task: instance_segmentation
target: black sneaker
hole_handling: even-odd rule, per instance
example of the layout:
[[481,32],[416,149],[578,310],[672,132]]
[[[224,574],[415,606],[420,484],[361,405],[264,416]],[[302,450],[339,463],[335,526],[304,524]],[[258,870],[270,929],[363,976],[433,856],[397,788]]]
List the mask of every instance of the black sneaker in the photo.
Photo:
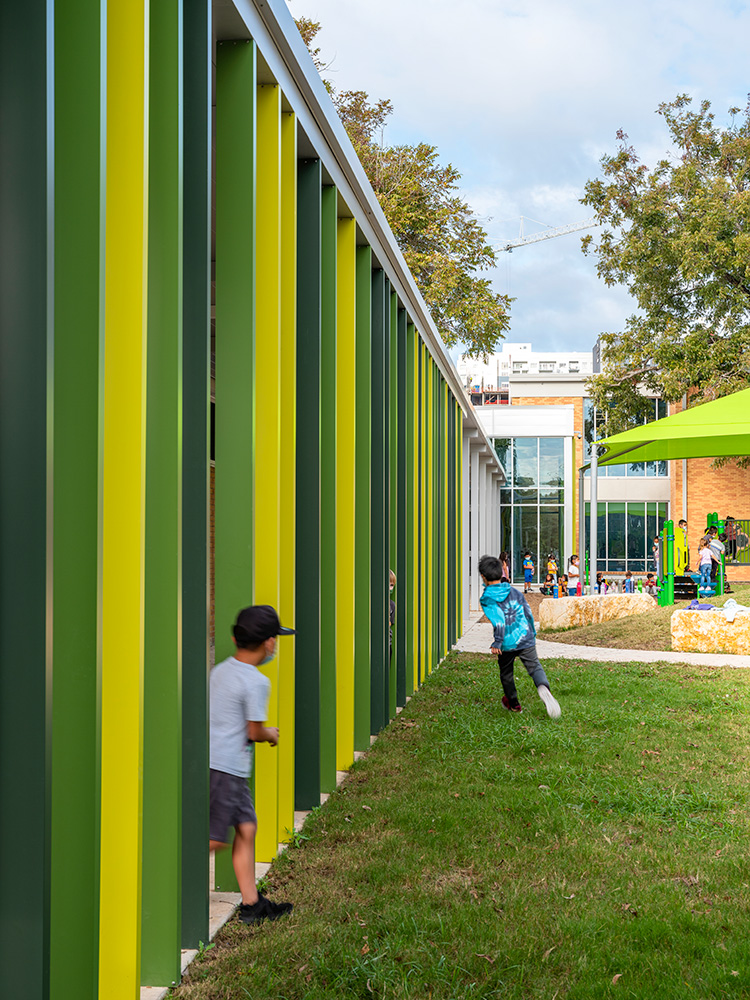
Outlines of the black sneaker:
[[267,920],[275,920],[292,911],[294,904],[287,902],[272,902],[260,892],[258,900],[255,904],[247,904],[241,903],[239,907],[239,920],[247,925],[257,924]]

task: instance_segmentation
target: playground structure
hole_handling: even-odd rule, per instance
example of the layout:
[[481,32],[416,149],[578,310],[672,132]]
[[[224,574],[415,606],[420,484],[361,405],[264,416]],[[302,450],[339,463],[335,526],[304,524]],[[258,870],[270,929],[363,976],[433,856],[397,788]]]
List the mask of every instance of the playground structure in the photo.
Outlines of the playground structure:
[[[715,580],[711,584],[710,590],[699,591],[698,587],[699,573],[689,571],[689,549],[684,532],[669,519],[664,525],[659,537],[659,545],[656,554],[656,565],[659,606],[671,606],[678,600],[688,600],[698,597],[706,597],[724,593],[726,581],[726,554],[722,555]],[[714,525],[720,534],[725,531],[725,522],[720,519],[717,513],[713,512],[707,515],[706,533]]]

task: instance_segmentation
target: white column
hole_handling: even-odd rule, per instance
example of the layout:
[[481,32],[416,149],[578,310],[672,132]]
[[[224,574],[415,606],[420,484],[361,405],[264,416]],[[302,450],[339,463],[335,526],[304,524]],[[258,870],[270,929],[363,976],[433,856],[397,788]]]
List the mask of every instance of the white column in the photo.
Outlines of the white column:
[[472,432],[464,430],[462,438],[462,540],[461,550],[463,587],[462,592],[462,617],[465,622],[469,617],[471,583],[470,578],[469,562],[470,546],[470,494],[469,483],[471,472],[470,460],[471,450],[470,441]]
[[573,545],[574,533],[574,512],[573,495],[575,482],[574,461],[574,437],[565,437],[564,442],[564,463],[563,467],[564,503],[564,511],[563,536],[565,552],[561,552],[561,573],[567,573],[567,561],[575,550]]
[[480,495],[480,472],[479,451],[477,443],[472,441],[470,449],[470,471],[471,475],[470,492],[471,525],[470,534],[469,555],[470,609],[478,609],[479,594],[477,590],[478,575],[477,570],[477,561],[479,557],[481,500]]

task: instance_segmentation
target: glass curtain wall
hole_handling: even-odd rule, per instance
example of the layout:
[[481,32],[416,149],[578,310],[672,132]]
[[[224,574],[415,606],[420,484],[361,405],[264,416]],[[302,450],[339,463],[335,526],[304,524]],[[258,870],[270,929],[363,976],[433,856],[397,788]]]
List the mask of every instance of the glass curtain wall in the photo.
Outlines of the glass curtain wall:
[[[664,477],[668,476],[668,463],[664,461],[652,461],[599,467],[598,477]],[[598,439],[605,435],[606,413],[596,409],[591,398],[584,397],[584,463],[590,462],[590,448],[595,435]],[[643,419],[644,424],[667,416],[667,403],[663,400],[654,398],[648,400],[649,412]],[[587,469],[586,476],[590,475]]]
[[511,553],[512,581],[522,581],[524,576],[522,566],[525,550],[531,553],[535,566],[534,581],[543,580],[548,556],[552,554],[560,565],[564,552],[564,438],[530,438],[495,439],[495,450],[507,476],[506,486],[501,492],[501,548]]
[[[603,502],[597,504],[597,568],[604,573],[623,573],[629,570],[634,573],[654,572],[656,568],[652,550],[654,538],[661,530],[667,517],[667,504],[655,502]],[[590,502],[585,503],[586,548],[588,552],[590,540]]]

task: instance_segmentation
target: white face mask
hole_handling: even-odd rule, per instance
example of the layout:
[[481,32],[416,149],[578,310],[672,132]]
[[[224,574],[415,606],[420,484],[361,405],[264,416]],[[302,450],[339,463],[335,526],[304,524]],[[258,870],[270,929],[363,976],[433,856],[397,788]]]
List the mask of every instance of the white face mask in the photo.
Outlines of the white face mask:
[[263,665],[267,664],[273,660],[276,656],[276,649],[274,649],[272,653],[268,654],[261,660],[259,665]]

